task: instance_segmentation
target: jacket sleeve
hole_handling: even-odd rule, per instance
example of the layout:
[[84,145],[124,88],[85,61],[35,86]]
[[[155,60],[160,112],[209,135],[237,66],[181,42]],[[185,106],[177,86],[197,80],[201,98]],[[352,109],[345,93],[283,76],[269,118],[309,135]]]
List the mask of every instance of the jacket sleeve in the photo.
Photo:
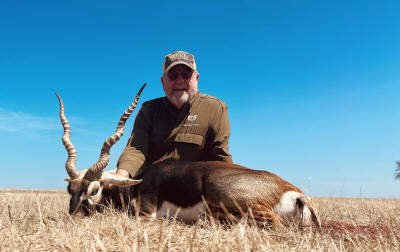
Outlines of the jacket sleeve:
[[122,169],[128,171],[131,177],[134,177],[138,171],[144,163],[148,152],[150,141],[150,134],[151,124],[148,116],[145,111],[144,106],[142,106],[135,120],[134,126],[130,137],[127,144],[118,161],[117,165],[117,169]]
[[216,112],[214,117],[210,126],[212,131],[212,133],[208,158],[210,160],[222,161],[232,163],[232,157],[229,152],[228,148],[230,133],[230,126],[226,104],[222,101],[222,106],[220,106]]

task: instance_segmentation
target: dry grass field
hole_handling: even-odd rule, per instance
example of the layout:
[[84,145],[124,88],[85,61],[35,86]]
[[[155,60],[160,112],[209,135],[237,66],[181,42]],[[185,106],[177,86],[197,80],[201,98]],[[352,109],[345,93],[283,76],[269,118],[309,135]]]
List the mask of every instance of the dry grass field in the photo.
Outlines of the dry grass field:
[[303,229],[294,226],[265,229],[256,228],[242,223],[229,226],[212,221],[201,221],[195,225],[188,225],[172,219],[161,219],[151,220],[129,216],[125,213],[110,209],[102,213],[98,213],[90,217],[72,217],[67,214],[69,197],[65,191],[54,191],[0,190],[0,251],[140,251],[285,251],[290,250],[311,251],[400,251],[400,199],[365,199],[333,198],[315,198],[314,202],[319,212],[322,223],[322,229],[309,228]]

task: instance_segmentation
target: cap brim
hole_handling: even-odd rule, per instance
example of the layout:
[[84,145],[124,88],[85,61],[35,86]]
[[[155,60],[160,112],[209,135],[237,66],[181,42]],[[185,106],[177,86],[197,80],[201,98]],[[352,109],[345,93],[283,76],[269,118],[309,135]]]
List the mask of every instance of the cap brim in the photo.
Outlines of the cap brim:
[[166,73],[172,68],[177,65],[185,65],[189,67],[194,71],[195,71],[197,70],[193,68],[193,66],[183,61],[179,61],[175,62],[171,64],[166,68],[164,73]]

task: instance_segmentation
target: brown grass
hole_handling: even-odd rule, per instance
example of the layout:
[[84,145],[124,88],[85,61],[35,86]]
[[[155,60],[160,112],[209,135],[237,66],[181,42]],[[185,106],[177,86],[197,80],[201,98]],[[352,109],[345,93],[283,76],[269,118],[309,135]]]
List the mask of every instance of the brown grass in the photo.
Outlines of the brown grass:
[[91,251],[95,250],[114,251],[257,251],[285,251],[289,250],[338,251],[400,251],[400,199],[365,199],[317,198],[313,199],[314,203],[319,211],[322,224],[322,229],[309,228],[303,229],[293,226],[284,228],[268,229],[263,230],[244,224],[229,226],[210,221],[201,221],[195,225],[189,225],[173,220],[161,219],[153,220],[131,217],[124,213],[110,209],[103,213],[98,213],[90,217],[71,217],[67,213],[69,199],[67,193],[59,191],[0,190],[0,251]]

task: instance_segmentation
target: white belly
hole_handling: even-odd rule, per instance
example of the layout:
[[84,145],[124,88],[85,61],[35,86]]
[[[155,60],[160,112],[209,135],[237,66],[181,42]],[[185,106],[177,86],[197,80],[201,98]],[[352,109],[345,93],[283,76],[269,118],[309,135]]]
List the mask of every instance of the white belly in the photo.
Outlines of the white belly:
[[206,212],[206,208],[204,202],[200,202],[195,205],[192,206],[187,208],[181,208],[167,201],[164,201],[160,209],[159,208],[155,214],[155,217],[174,216],[178,211],[177,217],[185,221],[195,221],[202,215]]

